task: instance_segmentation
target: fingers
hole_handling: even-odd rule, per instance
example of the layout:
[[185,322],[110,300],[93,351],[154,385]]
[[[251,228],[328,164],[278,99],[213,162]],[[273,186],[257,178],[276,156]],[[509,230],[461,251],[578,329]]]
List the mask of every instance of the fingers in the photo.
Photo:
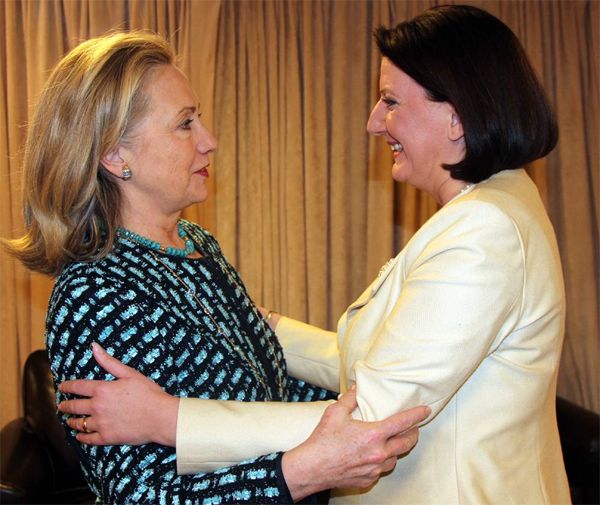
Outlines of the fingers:
[[[122,363],[117,359],[111,356],[98,344],[94,342],[92,345],[92,351],[95,359],[102,368],[117,378],[127,378],[142,375],[134,369]],[[95,396],[97,387],[105,383],[105,381],[79,379],[66,381],[59,385],[59,390],[64,393],[74,394],[80,396],[84,396],[91,397]]]
[[93,416],[84,416],[82,417],[69,417],[66,422],[69,427],[77,432],[75,436],[76,440],[81,443],[91,445],[112,445],[116,443],[124,443],[122,442],[116,442],[106,439],[104,435],[98,431],[100,428],[96,425],[96,421]]
[[96,388],[104,381],[91,380],[79,379],[77,380],[73,380],[65,381],[59,385],[59,390],[64,393],[73,394],[80,396],[91,397],[95,396]]
[[78,433],[76,436],[77,441],[84,444],[93,445],[109,445],[104,439],[101,434],[97,432],[91,433]]
[[380,422],[384,425],[384,429],[390,437],[398,433],[401,433],[415,426],[425,420],[431,412],[430,408],[426,406],[419,406],[393,415]]
[[86,416],[80,417],[69,417],[66,422],[69,427],[74,430],[82,433],[89,434],[95,432],[94,425],[94,421],[92,417]]
[[92,412],[92,401],[88,399],[78,399],[74,400],[67,400],[63,401],[58,404],[58,409],[62,412],[67,414],[84,415],[90,415]]
[[78,442],[91,445],[107,445],[107,443],[102,435],[96,431],[93,417],[86,416],[82,417],[72,417],[67,419],[67,425],[72,429],[78,431],[76,438]]
[[410,451],[416,444],[418,440],[418,428],[415,427],[411,429],[388,439],[386,443],[386,449],[390,455],[400,456]]
[[384,461],[382,465],[381,466],[381,472],[382,474],[390,472],[395,468],[397,461],[397,456],[393,456]]
[[132,377],[139,374],[136,370],[126,365],[117,359],[109,355],[98,343],[94,342],[92,345],[92,352],[97,363],[105,370],[117,378],[121,378]]

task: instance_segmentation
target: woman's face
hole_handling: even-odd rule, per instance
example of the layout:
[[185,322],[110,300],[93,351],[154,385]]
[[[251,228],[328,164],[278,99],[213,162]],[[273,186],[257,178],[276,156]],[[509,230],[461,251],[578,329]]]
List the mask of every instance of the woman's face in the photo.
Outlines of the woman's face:
[[371,113],[367,126],[369,134],[384,136],[392,150],[394,162],[391,176],[398,181],[407,182],[436,196],[436,191],[449,176],[449,172],[441,167],[442,163],[456,163],[464,157],[464,148],[462,126],[452,106],[446,102],[434,102],[428,99],[425,89],[391,62],[388,58],[383,57],[381,65],[380,76],[380,98]]
[[217,148],[217,141],[198,119],[197,99],[186,76],[174,66],[166,65],[156,69],[144,88],[149,99],[148,114],[130,135],[130,142],[120,147],[118,156],[127,162],[132,172],[132,178],[121,185],[126,203],[138,212],[161,212],[165,215],[175,214],[191,204],[204,201],[208,196],[206,181],[208,177],[209,154]]

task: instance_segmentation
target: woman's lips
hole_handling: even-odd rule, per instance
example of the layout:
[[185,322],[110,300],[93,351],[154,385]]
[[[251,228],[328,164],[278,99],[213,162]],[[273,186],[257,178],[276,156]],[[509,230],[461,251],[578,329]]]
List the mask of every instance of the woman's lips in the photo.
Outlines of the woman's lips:
[[198,174],[206,178],[210,177],[209,176],[209,173],[207,167],[204,167],[197,171]]

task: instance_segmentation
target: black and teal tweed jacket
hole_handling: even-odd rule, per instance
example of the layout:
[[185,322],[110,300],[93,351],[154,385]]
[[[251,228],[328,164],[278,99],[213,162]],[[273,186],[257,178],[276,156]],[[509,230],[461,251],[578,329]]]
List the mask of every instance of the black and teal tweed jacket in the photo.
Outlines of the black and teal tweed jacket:
[[[226,261],[215,239],[199,226],[183,221],[185,229],[204,258],[192,259],[161,255],[161,260],[180,276],[180,281],[142,245],[119,236],[110,255],[97,262],[72,262],[59,275],[51,297],[47,318],[47,345],[55,383],[76,378],[115,379],[96,365],[89,345],[96,340],[111,354],[151,378],[172,395],[245,401],[307,401],[331,398],[331,393],[288,376],[282,350],[274,334],[256,309],[235,269]],[[286,503],[291,500],[281,472],[280,453],[265,455],[216,472],[192,475],[176,475],[176,449],[152,444],[137,446],[91,446],[79,444],[65,423],[68,438],[80,454],[83,470],[92,489],[103,503],[146,503],[171,505],[189,503],[217,504],[222,503]],[[221,338],[213,325],[215,321],[229,339]],[[246,360],[230,347],[236,343],[244,352]],[[211,318],[205,314],[197,299],[211,311]],[[255,378],[257,369],[268,389]],[[57,392],[57,402],[64,396]],[[187,291],[180,282],[188,284]]]

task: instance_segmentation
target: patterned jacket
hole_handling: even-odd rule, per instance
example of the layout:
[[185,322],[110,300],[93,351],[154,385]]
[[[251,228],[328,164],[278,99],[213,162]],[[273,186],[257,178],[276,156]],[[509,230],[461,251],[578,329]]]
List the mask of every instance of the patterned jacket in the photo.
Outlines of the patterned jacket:
[[[199,259],[182,258],[151,252],[145,247],[122,236],[118,237],[111,253],[97,262],[72,262],[60,273],[51,297],[47,318],[47,345],[55,383],[74,378],[115,379],[95,364],[90,347],[91,342],[98,342],[111,354],[155,381],[168,393],[179,396],[246,401],[308,401],[329,398],[331,393],[288,376],[281,348],[274,334],[256,309],[235,269],[226,261],[215,239],[199,226],[183,221],[184,228],[204,258]],[[290,503],[291,499],[281,472],[281,453],[272,453],[211,473],[177,475],[175,449],[154,444],[138,446],[91,446],[79,444],[65,423],[68,439],[78,450],[88,483],[103,503],[156,503],[165,504],[196,503]],[[64,395],[57,393],[57,401],[61,401]]]

